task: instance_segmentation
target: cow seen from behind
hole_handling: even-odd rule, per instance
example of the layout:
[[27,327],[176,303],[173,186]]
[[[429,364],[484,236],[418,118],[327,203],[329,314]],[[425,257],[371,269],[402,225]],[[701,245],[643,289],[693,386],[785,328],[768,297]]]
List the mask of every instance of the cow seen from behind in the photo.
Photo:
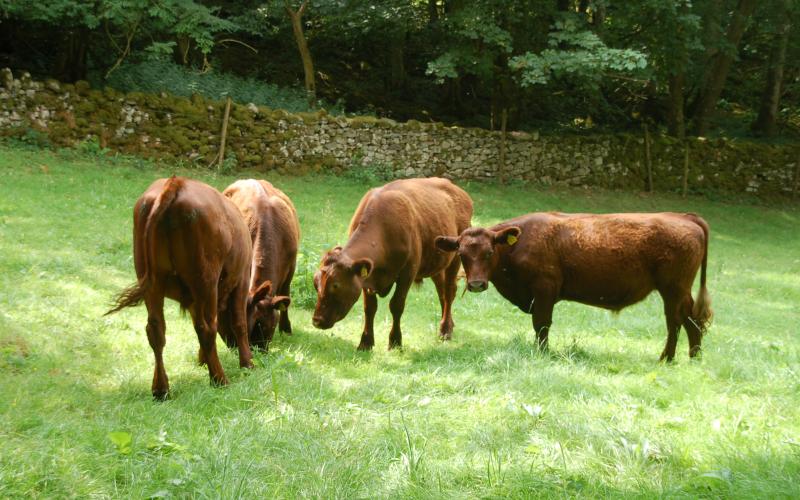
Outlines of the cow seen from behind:
[[[546,349],[554,305],[563,299],[616,311],[641,301],[656,289],[662,297],[667,326],[667,340],[660,359],[671,361],[674,357],[679,330],[683,325],[689,337],[689,354],[692,358],[700,352],[702,337],[711,318],[710,298],[706,286],[709,226],[701,217],[693,214],[666,213],[590,214],[532,213],[487,228],[473,227],[462,232],[456,237],[444,234],[436,239],[436,246],[442,251],[456,253],[461,257],[467,279],[467,289],[473,292],[485,291],[490,281],[501,295],[525,312],[533,315],[533,325],[540,346]],[[701,268],[699,292],[695,301],[690,294],[697,270]]]

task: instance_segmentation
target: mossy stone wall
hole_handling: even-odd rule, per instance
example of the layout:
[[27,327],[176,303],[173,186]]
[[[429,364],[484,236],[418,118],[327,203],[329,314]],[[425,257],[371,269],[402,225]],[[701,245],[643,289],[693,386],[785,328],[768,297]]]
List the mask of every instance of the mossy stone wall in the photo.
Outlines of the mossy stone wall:
[[[497,132],[414,121],[399,123],[388,119],[330,116],[324,111],[294,114],[261,106],[233,104],[230,116],[226,156],[235,158],[237,166],[299,174],[320,171],[340,172],[346,169],[378,167],[399,177],[440,175],[456,179],[491,179],[499,176],[501,134]],[[206,166],[217,156],[225,102],[212,101],[196,95],[189,99],[164,94],[120,93],[112,89],[92,89],[85,81],[70,85],[52,81],[34,82],[26,72],[16,79],[9,69],[0,70],[0,135],[23,135],[34,129],[57,145],[69,146],[95,138],[103,148],[147,157],[187,161]],[[503,177],[535,183],[634,189],[644,188],[644,138],[630,135],[564,136],[541,136],[536,133],[511,132],[507,136]],[[790,194],[797,184],[795,164],[800,160],[800,145],[771,145],[748,141],[691,139],[689,187],[694,193],[708,191],[751,192],[766,196]],[[684,146],[667,137],[654,136],[652,147],[654,187],[660,191],[678,191],[683,183]]]

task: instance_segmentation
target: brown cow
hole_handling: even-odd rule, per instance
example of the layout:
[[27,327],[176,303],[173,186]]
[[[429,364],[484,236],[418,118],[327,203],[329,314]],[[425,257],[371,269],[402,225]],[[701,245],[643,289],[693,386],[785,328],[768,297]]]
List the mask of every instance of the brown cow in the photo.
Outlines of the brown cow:
[[[148,311],[147,336],[155,356],[155,367],[152,388],[154,398],[163,399],[168,395],[169,386],[161,355],[165,344],[164,297],[176,300],[182,309],[190,312],[200,345],[200,361],[207,364],[212,384],[226,385],[227,380],[217,354],[215,341],[218,327],[235,335],[241,367],[253,367],[247,333],[258,318],[264,298],[262,294],[248,296],[252,250],[248,229],[237,207],[213,188],[201,182],[173,176],[155,181],[135,203],[133,215],[134,260],[138,281],[118,296],[115,307],[106,314],[145,302]],[[219,325],[218,314],[220,322],[229,321],[229,325]]]
[[389,348],[400,347],[402,343],[400,320],[410,285],[430,276],[436,286],[442,310],[440,337],[444,340],[451,339],[453,328],[451,309],[456,290],[456,277],[461,263],[456,255],[437,252],[433,246],[437,234],[457,235],[469,226],[472,213],[472,202],[468,194],[445,178],[399,180],[369,191],[362,199],[350,224],[350,237],[345,247],[337,247],[325,254],[319,270],[314,277],[318,298],[312,322],[317,328],[328,329],[345,317],[363,291],[365,318],[364,328],[358,350],[370,350],[374,345],[373,321],[377,308],[376,293],[384,298],[396,284],[390,304],[393,321],[389,339]]
[[[540,347],[546,348],[554,304],[561,300],[573,301],[617,311],[642,300],[656,289],[662,297],[667,324],[668,336],[661,359],[673,360],[679,329],[683,324],[689,338],[691,358],[699,353],[702,336],[712,315],[706,284],[706,270],[709,227],[698,215],[672,213],[591,215],[587,214],[533,213],[487,228],[469,228],[457,237],[443,235],[435,241],[439,249],[460,254],[467,277],[467,289],[474,292],[486,291],[490,280],[503,296],[525,312],[533,314],[533,325]],[[700,288],[696,302],[691,296],[691,288],[698,269],[702,264]]]
[[[291,326],[287,309],[290,304],[290,285],[295,269],[300,234],[298,217],[291,201],[284,193],[267,181],[249,179],[237,181],[224,190],[223,195],[233,201],[242,213],[250,231],[253,247],[251,272],[249,281],[251,293],[255,293],[260,287],[269,286],[270,293],[266,296],[268,305],[250,333],[250,344],[266,350],[273,336],[279,314],[280,331],[291,335]],[[233,339],[229,336],[229,345]]]

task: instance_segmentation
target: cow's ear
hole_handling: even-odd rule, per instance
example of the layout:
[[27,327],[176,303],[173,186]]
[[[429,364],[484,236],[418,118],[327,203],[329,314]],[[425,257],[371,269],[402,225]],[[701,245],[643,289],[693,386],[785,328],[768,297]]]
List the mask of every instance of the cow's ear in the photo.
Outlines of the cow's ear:
[[276,296],[271,299],[271,307],[281,311],[285,311],[289,306],[291,302],[290,297],[286,296]]
[[256,290],[250,294],[248,302],[251,304],[255,304],[267,297],[271,292],[272,288],[272,284],[270,280],[265,280]]
[[374,263],[371,259],[367,258],[363,258],[357,260],[353,262],[351,268],[356,275],[363,279],[367,278],[371,274],[373,269]]
[[457,251],[459,246],[458,237],[446,236],[438,236],[435,240],[435,244],[438,249],[445,252],[452,252]]
[[512,245],[516,244],[518,240],[521,233],[521,229],[515,226],[511,226],[500,231],[495,234],[494,240],[495,244],[501,244]]

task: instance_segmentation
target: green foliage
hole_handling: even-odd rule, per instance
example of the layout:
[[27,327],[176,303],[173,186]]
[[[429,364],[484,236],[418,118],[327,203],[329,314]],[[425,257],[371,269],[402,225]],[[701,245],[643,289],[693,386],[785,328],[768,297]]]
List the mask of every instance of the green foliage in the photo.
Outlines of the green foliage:
[[519,73],[522,86],[527,86],[549,83],[553,78],[576,77],[589,80],[600,81],[607,72],[631,73],[646,68],[647,60],[641,52],[630,49],[615,49],[607,47],[595,33],[585,30],[580,30],[575,22],[569,20],[557,22],[548,42],[550,47],[537,54],[530,52],[510,59],[510,66]]
[[[797,498],[800,494],[800,388],[797,377],[800,288],[800,210],[795,206],[766,208],[735,200],[717,204],[704,199],[593,190],[536,189],[530,186],[464,185],[475,202],[474,225],[492,224],[530,210],[601,212],[678,210],[702,213],[711,226],[708,278],[716,314],[700,360],[688,361],[684,333],[673,365],[656,363],[666,336],[661,301],[655,294],[616,317],[598,309],[564,301],[556,307],[549,354],[537,354],[529,317],[492,291],[457,296],[454,306],[455,331],[452,342],[438,342],[439,304],[430,279],[410,292],[403,317],[404,350],[385,350],[391,319],[387,299],[380,299],[375,325],[377,346],[372,353],[355,352],[364,319],[360,303],[330,331],[313,329],[310,309],[291,305],[293,336],[276,335],[268,354],[256,355],[256,369],[240,370],[236,352],[216,344],[231,385],[223,389],[209,386],[207,369],[197,365],[197,336],[174,302],[166,301],[167,344],[163,355],[174,393],[170,402],[156,403],[149,397],[154,358],[145,333],[147,315],[143,306],[103,318],[110,297],[135,278],[131,253],[131,209],[136,199],[154,179],[175,174],[193,176],[221,190],[236,178],[207,171],[185,170],[172,165],[139,167],[124,160],[114,165],[81,155],[68,160],[54,152],[0,148],[0,338],[14,330],[31,354],[3,373],[0,389],[0,495],[5,498],[125,497],[382,498]],[[287,193],[298,209],[308,270],[315,268],[320,251],[345,242],[348,222],[368,184],[337,177],[272,176],[268,179]],[[109,432],[130,434],[130,453],[122,454]],[[301,289],[298,272],[291,296]]]
[[344,173],[344,177],[359,183],[373,184],[381,184],[392,179],[394,175],[394,170],[391,164],[379,162],[365,162],[361,155],[356,155],[351,161],[349,166]]
[[189,97],[194,94],[199,94],[214,100],[223,100],[229,96],[237,103],[253,103],[295,112],[309,110],[304,91],[297,89],[289,89],[247,78],[213,72],[201,72],[163,61],[146,61],[136,64],[125,65],[110,75],[107,81],[107,85],[125,92],[135,91],[155,94],[165,92],[180,96]]

